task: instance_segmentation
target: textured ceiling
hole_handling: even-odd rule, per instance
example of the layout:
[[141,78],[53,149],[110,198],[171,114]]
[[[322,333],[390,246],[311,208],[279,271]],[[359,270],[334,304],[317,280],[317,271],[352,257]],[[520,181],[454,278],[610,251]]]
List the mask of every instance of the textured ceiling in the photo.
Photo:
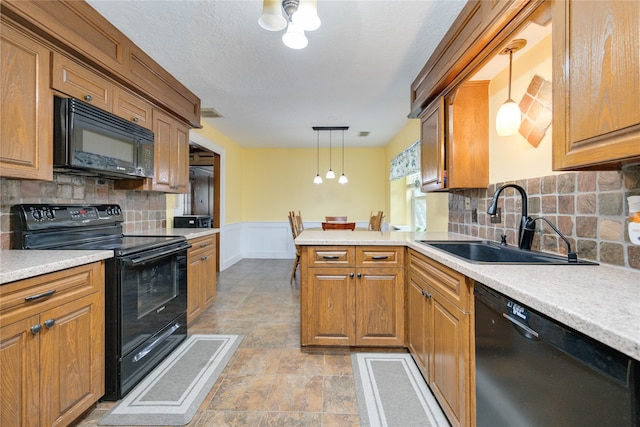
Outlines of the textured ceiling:
[[[90,4],[199,97],[203,109],[214,108],[224,117],[202,119],[241,145],[253,147],[314,147],[317,138],[311,126],[350,126],[345,135],[345,146],[385,146],[408,122],[411,83],[466,3],[462,0],[415,0],[411,1],[379,0],[318,0],[318,13],[323,24],[317,31],[307,33],[309,44],[304,50],[292,50],[283,45],[280,38],[284,32],[267,32],[256,23],[262,11],[262,0],[167,1],[147,0],[143,1],[87,0]],[[366,138],[357,135],[362,131],[371,132]]]

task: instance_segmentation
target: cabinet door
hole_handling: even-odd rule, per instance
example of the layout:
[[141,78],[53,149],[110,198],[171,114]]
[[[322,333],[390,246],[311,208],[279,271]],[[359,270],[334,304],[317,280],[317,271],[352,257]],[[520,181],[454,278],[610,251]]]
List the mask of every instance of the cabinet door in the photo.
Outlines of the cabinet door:
[[429,382],[428,357],[428,353],[429,347],[427,341],[427,335],[432,329],[429,323],[433,317],[427,317],[428,301],[423,289],[416,281],[412,280],[410,272],[407,295],[408,324],[407,326],[408,334],[407,345],[425,379]]
[[355,322],[355,301],[354,268],[307,268],[306,299],[301,301],[303,305],[301,313],[307,313],[301,317],[301,341],[303,345],[335,345],[350,346],[355,344],[354,328]]
[[187,323],[190,324],[204,311],[204,299],[202,281],[204,276],[203,272],[205,268],[204,262],[198,253],[189,253],[189,260],[187,273],[188,281],[188,289],[187,296],[188,300],[187,305]]
[[70,96],[81,100],[109,112],[113,112],[113,93],[114,85],[109,81],[99,75],[94,71],[58,53],[53,53],[52,78],[52,87],[57,90]]
[[40,394],[42,413],[42,426],[67,425],[89,408],[104,394],[104,302],[102,293],[96,293],[44,312],[39,316],[44,329],[39,335],[41,340],[40,363]]
[[172,186],[173,184],[172,190],[177,193],[187,193],[189,190],[189,128],[176,121],[174,122],[175,130],[175,143],[174,147],[175,150],[172,156],[173,161],[172,168]]
[[433,346],[429,362],[431,373],[430,386],[451,423],[455,426],[466,426],[469,421],[468,383],[469,379],[470,337],[469,319],[470,315],[463,312],[436,292],[433,292],[431,309],[433,320],[432,338]]
[[147,101],[120,87],[114,87],[114,98],[113,113],[118,116],[126,120],[131,121],[141,126],[150,130],[153,130],[152,112],[152,107]]
[[52,144],[53,98],[49,89],[50,51],[13,27],[3,19],[0,28],[0,91],[2,99],[0,103],[0,175],[5,177],[29,179],[53,180],[52,161]]
[[553,33],[553,169],[558,170],[614,167],[622,162],[640,162],[640,109],[638,105],[640,94],[640,2],[632,1],[602,0],[594,2],[566,1],[554,2],[552,23]]
[[366,346],[404,346],[404,276],[402,268],[358,268],[356,275],[356,319],[355,344]]
[[44,424],[40,424],[39,379],[39,335],[31,333],[31,328],[39,323],[39,317],[36,315],[8,325],[3,325],[0,329],[0,365],[2,373],[0,379],[0,425],[5,426],[37,427]]
[[213,236],[210,240],[210,245],[205,253],[203,253],[203,268],[202,270],[204,306],[206,308],[213,304],[216,298],[216,264],[215,243],[215,239]]
[[421,171],[422,183],[421,190],[425,192],[440,189],[445,187],[444,176],[444,148],[445,140],[444,117],[444,98],[440,97],[425,110],[421,118]]
[[155,139],[155,176],[152,181],[152,190],[174,193],[186,193],[188,189],[189,163],[189,151],[188,128],[187,128],[169,115],[161,111],[153,109],[153,116]]

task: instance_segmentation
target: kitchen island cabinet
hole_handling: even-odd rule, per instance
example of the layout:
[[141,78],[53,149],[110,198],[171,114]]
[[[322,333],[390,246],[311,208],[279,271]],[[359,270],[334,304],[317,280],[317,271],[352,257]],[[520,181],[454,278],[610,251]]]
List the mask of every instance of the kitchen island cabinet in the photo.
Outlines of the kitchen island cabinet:
[[67,426],[104,395],[104,343],[105,323],[104,294],[104,263],[101,261],[1,285],[0,292],[0,358],[2,365],[0,404],[0,426]]
[[301,345],[366,346],[378,346],[389,347],[404,346],[404,247],[362,246],[323,247],[306,247],[302,248],[301,265]]

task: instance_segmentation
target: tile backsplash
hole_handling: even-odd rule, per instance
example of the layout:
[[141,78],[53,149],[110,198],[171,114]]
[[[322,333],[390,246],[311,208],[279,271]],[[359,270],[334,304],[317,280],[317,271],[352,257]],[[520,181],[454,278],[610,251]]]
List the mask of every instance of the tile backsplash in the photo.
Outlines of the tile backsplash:
[[11,219],[10,210],[12,205],[24,203],[91,204],[119,204],[125,214],[124,233],[130,233],[158,229],[166,227],[166,197],[164,193],[156,192],[124,190],[114,190],[113,180],[62,174],[54,174],[53,182],[22,180],[15,180],[0,178],[0,249],[11,249]]
[[[580,258],[632,269],[640,269],[640,246],[631,243],[628,234],[628,209],[626,197],[640,194],[640,165],[629,165],[619,171],[575,172],[512,181],[525,189],[528,196],[528,215],[532,217],[545,217],[565,235]],[[499,242],[502,234],[506,235],[508,244],[517,245],[518,226],[521,215],[521,198],[518,192],[511,188],[506,188],[500,196],[498,205],[502,211],[502,223],[492,224],[486,212],[495,190],[505,183],[494,183],[486,189],[457,190],[449,193],[449,231]],[[563,240],[544,221],[536,221],[536,231],[532,249],[548,252],[566,254],[567,248]],[[468,197],[470,206],[465,209],[465,201]]]

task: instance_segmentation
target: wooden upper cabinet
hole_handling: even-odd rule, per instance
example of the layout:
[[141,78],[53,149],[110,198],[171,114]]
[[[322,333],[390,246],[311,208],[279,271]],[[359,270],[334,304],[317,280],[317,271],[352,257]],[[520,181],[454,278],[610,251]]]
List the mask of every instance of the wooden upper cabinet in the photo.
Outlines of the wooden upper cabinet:
[[618,168],[622,164],[640,161],[640,36],[640,2],[630,1],[603,0],[595,2],[555,1],[553,8],[553,168],[557,170]]
[[3,19],[0,25],[0,97],[0,176],[24,179],[53,180],[52,164],[52,147],[53,99],[49,86],[50,52],[47,48],[7,21]]
[[150,130],[153,130],[152,113],[153,108],[147,101],[126,90],[119,87],[114,87],[113,106],[113,113],[125,119],[133,122]]
[[445,143],[444,104],[444,98],[440,97],[429,107],[424,111],[420,118],[421,122],[421,188],[423,192],[436,190],[444,188],[444,147]]
[[489,174],[489,94],[487,81],[475,81],[462,84],[445,96],[437,99],[421,114],[421,164],[422,184],[421,188],[423,192],[466,188],[482,188],[488,186]]
[[101,76],[91,69],[61,54],[53,53],[52,78],[52,88],[72,97],[79,99],[96,107],[109,112],[113,112],[113,98],[114,84]]

